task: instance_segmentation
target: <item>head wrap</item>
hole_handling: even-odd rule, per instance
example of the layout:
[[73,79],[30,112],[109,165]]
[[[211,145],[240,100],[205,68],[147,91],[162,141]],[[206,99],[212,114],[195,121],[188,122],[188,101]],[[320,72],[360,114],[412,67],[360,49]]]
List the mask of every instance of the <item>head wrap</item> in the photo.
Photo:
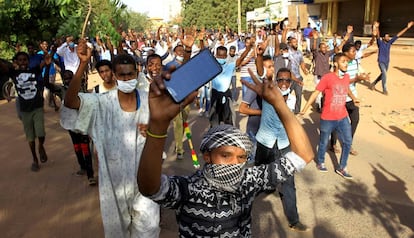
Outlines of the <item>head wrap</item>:
[[245,150],[247,155],[249,156],[252,150],[253,145],[251,141],[247,135],[243,133],[237,128],[227,124],[223,124],[210,128],[208,132],[203,136],[200,147],[200,151],[203,153],[207,151],[211,151],[222,146],[235,146],[241,148]]

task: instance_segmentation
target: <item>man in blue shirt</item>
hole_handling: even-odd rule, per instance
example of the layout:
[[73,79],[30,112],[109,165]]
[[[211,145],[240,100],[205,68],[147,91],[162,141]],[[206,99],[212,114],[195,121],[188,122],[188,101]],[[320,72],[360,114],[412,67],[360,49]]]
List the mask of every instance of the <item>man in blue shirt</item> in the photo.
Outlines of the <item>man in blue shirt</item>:
[[378,82],[382,80],[383,94],[388,96],[388,92],[386,84],[387,78],[387,71],[389,66],[390,54],[390,48],[393,43],[402,35],[414,25],[414,21],[410,21],[405,28],[400,31],[396,36],[390,38],[389,34],[385,34],[381,40],[380,36],[379,27],[380,24],[377,20],[373,25],[373,37],[376,38],[378,47],[378,62],[381,73],[374,82],[370,85],[370,89],[373,90]]
[[212,80],[211,108],[209,116],[210,126],[212,127],[218,125],[222,123],[226,124],[235,125],[235,114],[232,102],[233,102],[230,86],[233,73],[235,68],[239,66],[242,61],[250,50],[250,46],[248,46],[246,51],[242,53],[239,59],[234,62],[227,62],[227,48],[223,46],[219,46],[216,50],[216,58],[218,62],[222,67],[223,71]]

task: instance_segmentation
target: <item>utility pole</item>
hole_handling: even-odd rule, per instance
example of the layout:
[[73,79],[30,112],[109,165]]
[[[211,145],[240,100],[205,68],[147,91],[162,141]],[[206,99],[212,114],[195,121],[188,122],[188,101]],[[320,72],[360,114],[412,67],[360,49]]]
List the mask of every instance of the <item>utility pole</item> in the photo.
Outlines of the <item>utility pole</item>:
[[241,20],[241,0],[238,0],[238,21],[237,19],[238,23],[238,33],[240,36],[241,32],[241,23],[242,25]]

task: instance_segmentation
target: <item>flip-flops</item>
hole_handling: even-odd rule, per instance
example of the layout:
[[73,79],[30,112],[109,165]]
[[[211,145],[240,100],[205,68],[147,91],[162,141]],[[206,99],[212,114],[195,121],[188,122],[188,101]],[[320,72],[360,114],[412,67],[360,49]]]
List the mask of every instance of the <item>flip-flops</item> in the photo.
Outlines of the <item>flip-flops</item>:
[[47,162],[48,158],[45,150],[44,147],[40,147],[39,150],[40,161],[43,163]]

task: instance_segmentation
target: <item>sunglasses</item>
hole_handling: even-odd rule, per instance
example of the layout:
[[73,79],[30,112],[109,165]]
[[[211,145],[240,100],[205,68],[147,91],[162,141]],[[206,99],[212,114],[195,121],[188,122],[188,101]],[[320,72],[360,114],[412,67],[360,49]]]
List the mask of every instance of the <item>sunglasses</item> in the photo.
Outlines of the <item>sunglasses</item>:
[[280,82],[292,83],[290,82],[293,80],[289,79],[286,79],[280,78],[275,80],[279,83]]

